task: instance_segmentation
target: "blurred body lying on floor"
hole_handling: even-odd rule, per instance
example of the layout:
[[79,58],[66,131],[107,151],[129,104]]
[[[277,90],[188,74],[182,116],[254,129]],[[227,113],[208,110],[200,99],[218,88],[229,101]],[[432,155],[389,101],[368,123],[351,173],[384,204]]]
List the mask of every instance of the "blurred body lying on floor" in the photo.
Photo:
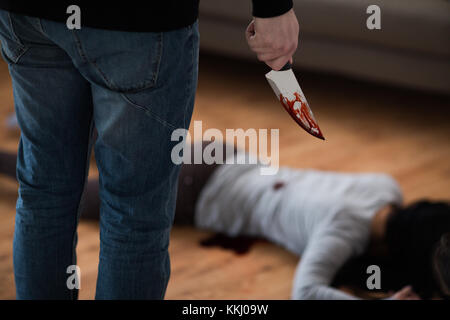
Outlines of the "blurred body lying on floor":
[[[371,173],[361,174],[349,174],[302,169],[281,168],[277,174],[272,176],[261,176],[259,170],[260,164],[183,164],[178,184],[177,204],[174,225],[190,225],[203,229],[219,232],[232,237],[249,236],[267,239],[302,257],[295,273],[292,294],[292,299],[358,299],[353,295],[336,288],[347,285],[367,292],[367,267],[371,265],[380,266],[382,286],[379,290],[392,299],[447,298],[449,293],[450,204],[443,202],[433,202],[421,201],[406,207],[402,205],[402,193],[396,181],[388,175]],[[98,219],[101,201],[98,194],[98,179],[89,179],[82,214],[83,218]],[[14,177],[15,155],[0,152],[0,172]],[[234,157],[249,157],[246,152],[235,150]],[[387,294],[388,291],[398,291],[394,294]],[[203,142],[203,148],[209,143]]]

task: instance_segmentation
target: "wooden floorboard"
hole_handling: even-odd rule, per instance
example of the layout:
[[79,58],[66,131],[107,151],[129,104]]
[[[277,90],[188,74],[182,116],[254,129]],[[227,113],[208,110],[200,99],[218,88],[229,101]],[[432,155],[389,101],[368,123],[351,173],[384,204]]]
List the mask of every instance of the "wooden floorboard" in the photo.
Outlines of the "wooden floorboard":
[[[226,128],[280,129],[280,163],[287,166],[346,172],[385,172],[394,176],[403,188],[406,203],[423,198],[450,200],[450,99],[447,97],[359,82],[334,76],[297,71],[298,78],[327,140],[323,142],[306,134],[293,122],[277,102],[264,77],[265,68],[260,65],[207,56],[202,56],[201,62],[199,86],[193,120],[202,120],[204,129],[217,128],[225,132]],[[218,248],[206,248],[199,245],[200,241],[210,236],[209,232],[183,227],[175,227],[172,232],[170,249],[172,265],[172,274],[166,297],[170,299],[287,299],[290,295],[292,278],[298,258],[282,249],[266,242],[257,242],[247,254],[240,255]],[[0,176],[0,299],[15,299],[12,266],[12,241],[17,183]],[[99,244],[98,223],[82,221],[79,227],[78,261],[82,272],[80,299],[93,299],[95,292]],[[10,81],[5,63],[0,63],[0,149],[16,150],[19,136],[17,131],[8,129],[4,125],[5,118],[13,111],[13,104]],[[91,176],[97,173],[92,163]]]

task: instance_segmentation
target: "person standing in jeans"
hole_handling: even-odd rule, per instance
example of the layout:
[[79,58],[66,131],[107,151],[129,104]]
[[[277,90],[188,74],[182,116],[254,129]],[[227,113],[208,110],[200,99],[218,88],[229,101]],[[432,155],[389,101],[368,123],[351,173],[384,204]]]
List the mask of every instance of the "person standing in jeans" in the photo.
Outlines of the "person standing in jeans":
[[[170,230],[173,222],[179,167],[171,161],[171,149],[177,142],[170,141],[173,129],[189,127],[197,84],[199,35],[197,22],[198,0],[183,0],[147,1],[145,9],[136,3],[102,5],[89,3],[81,4],[81,28],[71,30],[66,25],[67,9],[72,3],[61,1],[47,6],[41,1],[32,4],[25,0],[0,1],[0,36],[3,57],[8,63],[12,81],[16,112],[21,131],[16,172],[19,183],[13,250],[16,297],[20,299],[77,299],[78,291],[67,287],[68,267],[76,264],[77,225],[88,173],[94,125],[99,133],[94,147],[98,167],[101,203],[100,247],[96,299],[163,299],[171,271],[168,250]],[[253,0],[253,20],[247,30],[247,41],[260,60],[274,69],[280,69],[292,56],[297,47],[298,25],[290,0]]]

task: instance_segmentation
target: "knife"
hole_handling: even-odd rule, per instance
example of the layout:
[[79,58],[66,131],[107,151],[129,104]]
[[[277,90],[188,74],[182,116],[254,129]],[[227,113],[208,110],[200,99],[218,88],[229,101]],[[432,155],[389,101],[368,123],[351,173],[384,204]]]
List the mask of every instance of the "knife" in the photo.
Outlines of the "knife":
[[320,139],[325,140],[325,139],[312,112],[299,84],[292,70],[292,66],[289,61],[283,68],[278,71],[273,70],[267,73],[265,76],[275,94],[285,109],[297,123],[299,125],[306,131],[312,135]]

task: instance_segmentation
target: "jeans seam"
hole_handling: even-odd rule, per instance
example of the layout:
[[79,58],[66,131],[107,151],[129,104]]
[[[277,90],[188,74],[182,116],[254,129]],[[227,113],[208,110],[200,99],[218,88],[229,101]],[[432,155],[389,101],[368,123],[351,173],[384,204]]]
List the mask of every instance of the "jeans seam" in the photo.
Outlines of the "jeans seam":
[[[82,190],[78,204],[75,220],[75,230],[72,239],[72,264],[76,264],[76,249],[77,229],[81,213],[82,203],[83,198],[86,192],[87,181],[89,172],[89,164],[91,153],[93,142],[93,131],[94,125],[93,114],[91,117],[89,128],[88,147],[86,156],[85,167],[85,172],[83,180],[83,186]],[[76,300],[78,297],[78,291],[72,290],[71,295],[72,300]]]
[[17,64],[17,63],[23,55],[24,54],[27,52],[28,48],[26,47],[20,47],[20,49],[18,50],[14,50],[13,55],[13,57],[9,57],[6,53],[3,46],[1,46],[1,52],[3,57],[8,64]]
[[[196,48],[197,44],[196,41],[193,41],[194,33],[194,27],[195,23],[189,26],[190,33],[189,35],[192,42],[191,51],[191,61],[190,76],[190,80],[193,80],[192,79],[194,72],[194,67],[196,67]],[[187,107],[191,101],[190,98],[184,108],[184,120],[183,118],[184,124],[184,128],[188,129],[186,127]],[[193,81],[189,81],[189,88],[186,92],[186,96],[190,96],[189,95],[192,90],[192,85]]]
[[37,27],[38,25],[39,30],[42,34],[46,36],[46,34],[43,27],[42,23],[42,19],[38,18],[37,21],[38,19]]
[[88,57],[82,46],[81,42],[79,38],[76,34],[76,30],[73,30],[72,33],[75,40],[78,52],[83,61],[86,62],[90,63],[94,68],[100,75],[110,88],[114,87],[106,76],[103,72],[94,61],[91,61]]
[[[194,41],[192,41],[193,31],[192,27],[191,29],[190,27],[190,32],[189,37],[192,42],[191,51],[191,65],[189,79],[191,80],[193,75],[194,57]],[[183,123],[185,129],[186,127],[186,121],[187,109],[189,102],[190,104],[190,99],[187,99],[187,102],[184,107],[184,114]],[[191,91],[192,82],[190,80],[189,82],[189,86],[187,86],[185,94],[187,98],[189,96],[189,92]]]
[[11,29],[11,33],[15,41],[22,46],[24,46],[20,39],[15,32],[15,31],[12,20],[11,13],[9,12],[7,12],[8,21],[10,29]]
[[171,129],[177,129],[176,127],[163,119],[150,110],[152,109],[137,104],[128,98],[125,94],[121,93],[120,95],[122,96],[125,101],[133,106],[142,110],[148,115],[150,116],[163,125],[170,128]]
[[[159,35],[158,48],[159,46],[158,55],[156,59],[156,63],[155,72],[153,72],[153,76],[151,80],[151,84],[142,84],[142,85],[132,89],[129,89],[121,90],[117,88],[109,82],[110,88],[113,90],[117,90],[121,93],[136,93],[143,90],[150,89],[156,86],[158,79],[163,52],[164,48],[163,49],[164,42],[163,38],[164,36],[164,32],[160,32]],[[143,81],[146,82],[146,80]]]
[[[18,47],[18,49],[13,49],[13,57],[8,57],[9,60],[15,64],[18,62],[21,57],[25,54],[28,49],[28,47],[24,45],[16,33],[13,24],[11,14],[10,12],[7,12],[7,15],[9,27],[11,31],[12,40],[16,42],[16,44]],[[3,49],[3,45],[2,48],[2,52],[3,56],[7,56],[5,51]]]
[[154,87],[156,84],[158,80],[159,72],[164,49],[164,33],[162,32],[160,32],[159,46],[159,50],[157,59],[157,63],[155,72],[153,78],[153,85],[150,87]]

